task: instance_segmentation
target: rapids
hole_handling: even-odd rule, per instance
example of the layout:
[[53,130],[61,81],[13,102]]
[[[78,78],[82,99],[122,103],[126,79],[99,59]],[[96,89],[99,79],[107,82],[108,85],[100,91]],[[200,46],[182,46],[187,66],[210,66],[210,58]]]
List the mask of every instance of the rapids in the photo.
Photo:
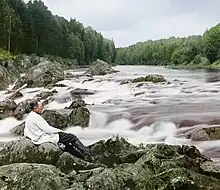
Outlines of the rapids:
[[[88,145],[99,140],[103,140],[116,135],[122,136],[128,139],[133,144],[159,143],[178,144],[188,144],[197,146],[202,151],[208,152],[215,158],[220,157],[220,140],[206,142],[196,142],[185,138],[184,132],[190,132],[194,125],[199,124],[220,124],[220,98],[219,94],[220,88],[220,73],[202,70],[177,70],[160,67],[146,66],[116,66],[114,69],[121,71],[110,75],[100,76],[94,76],[92,81],[86,76],[82,76],[59,82],[69,87],[53,87],[59,92],[54,97],[54,101],[47,105],[44,109],[61,109],[71,104],[71,97],[69,92],[76,88],[81,88],[95,91],[95,95],[90,95],[83,97],[91,112],[91,117],[89,127],[85,129],[75,126],[66,129],[67,132],[73,133],[79,137],[84,144]],[[121,80],[134,78],[148,74],[160,74],[164,76],[168,82],[163,84],[120,84]],[[9,131],[14,127],[23,121],[18,121],[14,118],[7,118],[0,121],[0,141],[7,141],[19,138],[11,135]],[[33,97],[44,89],[42,88],[24,89],[20,92],[24,93],[24,97],[17,99],[16,103]],[[73,70],[67,71],[76,74],[82,74],[86,69]],[[5,91],[0,91],[0,101],[6,98]]]

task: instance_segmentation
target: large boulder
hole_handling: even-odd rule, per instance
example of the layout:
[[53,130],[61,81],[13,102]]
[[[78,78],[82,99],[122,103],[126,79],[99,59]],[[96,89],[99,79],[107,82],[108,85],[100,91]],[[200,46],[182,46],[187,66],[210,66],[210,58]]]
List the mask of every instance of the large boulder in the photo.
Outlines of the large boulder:
[[44,61],[33,67],[29,70],[27,74],[19,79],[16,83],[13,89],[17,89],[21,87],[25,84],[27,84],[27,87],[44,87],[48,85],[57,83],[59,81],[64,79],[64,73],[61,68],[61,66],[57,63],[53,63],[48,61]]
[[64,128],[68,127],[67,117],[69,116],[70,112],[70,110],[69,110],[63,109],[65,110],[46,110],[42,113],[42,117],[52,126],[60,129],[64,129]]
[[26,100],[25,100],[19,103],[14,111],[14,115],[16,119],[21,120],[23,119],[24,114],[29,113],[31,111],[30,107],[30,103],[32,100],[33,99],[28,99]]
[[11,60],[7,60],[5,61],[0,61],[0,90],[4,90],[9,86],[7,85],[12,84],[19,78],[20,74],[18,70],[15,66],[13,61]]
[[41,99],[47,99],[49,97],[53,96],[53,92],[49,91],[43,91],[35,96],[39,97]]
[[69,125],[74,126],[81,126],[83,128],[88,127],[90,118],[90,111],[85,107],[81,107],[83,106],[75,108],[74,108],[68,117],[67,120],[69,124]]
[[11,130],[10,132],[16,135],[20,136],[24,136],[24,134],[25,122],[22,122],[21,124],[17,126],[12,129]]
[[113,73],[117,72],[119,72],[113,69],[112,68],[108,63],[98,59],[94,62],[93,62],[91,67],[87,70],[85,74],[94,75],[104,75]]
[[86,89],[82,89],[78,88],[76,89],[75,89],[71,91],[70,92],[71,96],[75,98],[81,98],[81,96],[88,95],[92,95],[96,92]]
[[[69,126],[75,126],[88,127],[90,118],[90,112],[87,108],[83,106],[79,106],[79,104],[78,103],[78,107],[73,107],[73,109],[54,110],[45,110],[42,115],[43,117],[50,125],[60,129],[63,129]],[[77,104],[74,105],[77,106]]]
[[132,83],[143,82],[154,82],[152,83],[166,82],[165,78],[163,78],[165,77],[161,75],[151,74],[152,75],[148,75],[144,77],[139,77],[132,80],[131,81]]
[[8,117],[13,116],[14,114],[14,110],[15,110],[17,106],[16,104],[13,100],[7,99],[8,100],[1,101],[0,104],[0,120],[5,118]]
[[206,125],[202,124],[204,125],[196,125],[192,127],[189,129],[183,130],[185,129],[180,130],[176,135],[176,137],[181,137],[193,140],[194,141],[202,141],[219,140],[220,138],[220,125]]
[[63,179],[63,175],[60,170],[56,169],[56,167],[50,165],[38,164],[18,163],[14,163],[16,164],[12,164],[0,167],[0,189],[9,190],[22,190],[20,189],[29,190],[65,190],[67,186],[68,188],[68,183],[67,181]]

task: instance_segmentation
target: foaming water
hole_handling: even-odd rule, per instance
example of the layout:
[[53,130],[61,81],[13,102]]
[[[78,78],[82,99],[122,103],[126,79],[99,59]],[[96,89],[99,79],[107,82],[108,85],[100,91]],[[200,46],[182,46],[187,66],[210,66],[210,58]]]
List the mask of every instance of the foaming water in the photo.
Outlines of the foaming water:
[[[71,91],[78,88],[87,89],[95,94],[81,97],[89,105],[87,106],[91,113],[88,129],[77,126],[68,127],[65,131],[74,133],[82,140],[84,144],[88,145],[97,141],[107,139],[113,136],[122,136],[134,144],[160,143],[177,144],[186,144],[195,145],[203,151],[206,151],[215,148],[220,149],[220,141],[214,141],[194,142],[183,135],[178,135],[190,127],[185,126],[181,130],[178,125],[179,120],[188,120],[187,114],[198,118],[198,115],[204,115],[203,110],[211,115],[218,115],[218,107],[213,102],[219,102],[220,98],[217,93],[220,92],[220,86],[218,81],[212,82],[205,77],[211,78],[212,77],[202,70],[189,71],[191,70],[174,70],[161,67],[137,66],[118,66],[114,69],[121,71],[110,75],[89,77],[83,76],[61,81],[59,83],[67,85],[64,87],[55,87],[50,90],[56,89],[58,93],[53,95],[53,100],[44,109],[63,109],[69,106],[72,102]],[[130,79],[146,75],[149,74],[161,74],[167,79],[167,83],[159,84],[148,83],[132,84],[130,83],[121,85],[120,82],[125,79]],[[18,138],[10,135],[10,129],[23,122],[12,118],[8,118],[4,120],[0,120],[0,141],[8,140]],[[24,100],[34,98],[39,93],[44,90],[49,90],[42,88],[28,88],[21,90],[24,96],[15,100],[18,103]],[[8,95],[4,91],[0,91],[0,100],[4,100]],[[75,74],[82,74],[84,70],[66,71]],[[196,108],[191,105],[199,103]],[[205,105],[210,105],[208,110]]]

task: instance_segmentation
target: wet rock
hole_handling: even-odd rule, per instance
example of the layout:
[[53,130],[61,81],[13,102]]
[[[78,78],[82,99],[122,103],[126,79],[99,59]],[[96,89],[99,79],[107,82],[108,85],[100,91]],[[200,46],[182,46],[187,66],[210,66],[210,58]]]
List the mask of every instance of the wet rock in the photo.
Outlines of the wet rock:
[[191,130],[187,130],[185,133],[184,131],[177,135],[177,136],[181,136],[190,139],[194,141],[202,141],[219,140],[220,138],[220,126],[218,125],[195,125]]
[[88,78],[90,79],[86,79],[82,81],[82,84],[86,83],[84,82],[89,82],[95,80],[92,78]]
[[79,126],[84,127],[82,128],[88,127],[90,118],[90,111],[85,107],[80,107],[73,109],[69,116],[68,116],[67,120],[69,125],[75,126]]
[[70,106],[69,105],[68,109],[75,109],[81,107],[85,107],[86,105],[85,101],[81,99],[80,100],[76,100],[72,102]]
[[84,108],[85,104],[84,101],[82,101],[78,100],[78,101],[73,102],[70,107],[72,109],[53,110],[46,110],[42,113],[42,117],[52,126],[61,129],[63,129],[69,126],[75,126],[88,127],[90,118],[90,112],[85,106]]
[[52,87],[67,87],[69,86],[61,83],[56,84],[52,85]]
[[98,59],[96,61],[92,63],[92,65],[85,73],[85,74],[94,75],[104,75],[114,73],[119,71],[116,71],[113,69],[112,68],[108,63]]
[[122,85],[126,84],[131,83],[131,80],[129,79],[124,79],[126,80],[122,80],[120,83],[120,85]]
[[24,134],[25,122],[22,123],[11,130],[10,132],[16,135],[20,136],[24,136]]
[[152,83],[166,82],[165,78],[163,78],[165,77],[161,75],[151,74],[152,75],[148,75],[144,77],[141,77],[131,80],[132,83],[143,82],[154,82]]
[[134,97],[139,96],[145,94],[145,92],[137,92],[139,93],[135,93],[134,96]]
[[23,119],[24,114],[29,113],[31,111],[30,106],[30,102],[33,100],[31,99],[27,99],[27,100],[20,102],[14,112],[14,115],[16,119],[21,120]]
[[14,100],[18,98],[23,97],[23,94],[19,91],[15,93],[11,96],[10,95],[10,99]]
[[42,116],[50,125],[59,129],[63,129],[67,127],[68,126],[67,119],[67,118],[70,113],[70,111],[68,110],[45,110],[42,114]]
[[45,99],[51,96],[53,96],[53,92],[49,91],[42,91],[41,93],[36,96],[42,98],[40,99]]
[[82,89],[79,88],[72,90],[70,93],[72,97],[80,97],[84,95],[92,95],[95,93],[91,91],[90,91],[87,89]]
[[40,189],[55,190],[65,190],[68,185],[67,181],[63,180],[63,176],[64,176],[60,171],[53,166],[49,165],[38,164],[16,163],[14,164],[8,165],[0,167],[0,189],[9,190],[18,190],[23,189],[36,190]]
[[65,73],[64,76],[65,79],[71,79],[77,77],[72,73]]
[[57,63],[53,63],[48,61],[44,61],[33,67],[29,70],[27,74],[19,79],[16,83],[13,89],[17,89],[24,85],[25,84],[27,84],[27,87],[44,87],[48,85],[57,83],[59,81],[64,79],[64,74],[59,64]]
[[220,126],[216,127],[204,128],[203,129],[207,134],[211,140],[219,140],[220,138]]
[[8,117],[13,116],[14,114],[14,110],[15,110],[17,106],[16,104],[13,100],[7,99],[8,100],[1,101],[0,104],[0,120],[5,118]]

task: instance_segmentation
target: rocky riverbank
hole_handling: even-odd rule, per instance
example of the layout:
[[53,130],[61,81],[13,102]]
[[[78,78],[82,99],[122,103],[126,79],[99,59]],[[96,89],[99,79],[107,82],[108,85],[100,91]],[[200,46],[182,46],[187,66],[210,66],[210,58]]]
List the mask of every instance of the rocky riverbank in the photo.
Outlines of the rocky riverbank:
[[[220,182],[218,162],[214,162],[211,158],[217,158],[218,150],[207,149],[201,152],[194,145],[202,141],[211,143],[219,138],[218,121],[212,113],[218,113],[219,107],[217,103],[213,104],[187,102],[187,96],[184,102],[168,104],[159,99],[161,92],[163,99],[168,91],[172,94],[172,101],[176,100],[171,91],[172,87],[180,88],[180,94],[196,88],[189,88],[183,80],[172,79],[156,72],[149,72],[139,75],[120,77],[120,73],[108,66],[104,73],[103,69],[107,64],[100,61],[86,71],[79,74],[69,71],[67,72],[60,68],[60,63],[56,63],[51,68],[51,61],[44,60],[33,66],[16,82],[12,90],[1,92],[5,99],[0,102],[1,119],[12,121],[8,118],[15,118],[20,124],[8,132],[21,140],[0,143],[0,189],[63,189],[67,190],[80,189],[146,189],[153,190],[158,189],[162,190],[179,189],[203,189],[212,190],[219,189]],[[80,139],[85,143],[85,139],[99,136],[99,140],[89,143],[89,147],[96,161],[95,163],[85,162],[63,151],[61,147],[48,143],[36,146],[29,140],[23,137],[24,120],[29,111],[29,102],[33,99],[40,99],[45,106],[43,116],[52,126],[75,133],[78,137],[78,131],[82,131]],[[135,133],[135,138],[143,137],[145,143],[150,141],[154,134],[157,139],[161,139],[158,144],[153,143],[142,145],[132,144],[129,139],[121,138],[109,138],[110,135],[100,136],[99,130],[112,134],[122,133],[121,137]],[[172,134],[174,138],[192,140],[188,145],[169,145],[161,142],[166,142],[164,133]],[[154,123],[159,120],[174,122],[171,126],[164,126]],[[211,88],[205,92],[216,93]],[[180,128],[173,134],[173,127]],[[200,115],[201,111],[207,112],[207,115]],[[100,116],[101,114],[109,116],[105,118]],[[26,84],[23,90],[18,89]],[[119,125],[111,124],[120,121]],[[135,104],[142,100],[142,104]],[[0,127],[5,130],[5,125]],[[92,131],[91,135],[86,133]],[[101,111],[96,114],[99,108]],[[97,102],[93,105],[95,99]],[[204,123],[208,125],[199,125]],[[130,121],[131,123],[122,121]]]
[[88,163],[62,151],[58,146],[46,143],[39,146],[33,145],[31,141],[24,139],[7,143],[0,144],[0,188],[8,190],[15,189],[39,189],[58,190],[89,189],[93,190],[104,189],[108,190],[131,189],[159,189],[163,190],[174,189],[178,190],[183,189],[189,190],[196,189],[219,190],[220,181],[219,164],[204,156],[193,146],[174,146],[163,144],[153,144],[138,147],[131,144],[123,138],[116,137],[104,141],[100,141],[88,147],[97,161],[94,163]]

